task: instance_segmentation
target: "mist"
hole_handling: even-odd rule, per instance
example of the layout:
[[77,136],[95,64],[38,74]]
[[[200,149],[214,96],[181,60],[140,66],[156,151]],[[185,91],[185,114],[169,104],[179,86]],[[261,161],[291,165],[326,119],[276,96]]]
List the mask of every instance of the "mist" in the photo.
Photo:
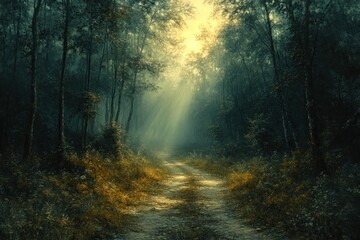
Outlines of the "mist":
[[166,80],[159,86],[159,90],[155,92],[146,94],[141,100],[143,102],[141,110],[140,108],[137,116],[140,125],[136,133],[144,148],[153,148],[165,151],[174,147],[196,142],[202,140],[193,133],[194,127],[195,127],[190,118],[192,99],[194,94],[194,90],[192,83],[189,79],[182,79],[179,75],[179,79]]

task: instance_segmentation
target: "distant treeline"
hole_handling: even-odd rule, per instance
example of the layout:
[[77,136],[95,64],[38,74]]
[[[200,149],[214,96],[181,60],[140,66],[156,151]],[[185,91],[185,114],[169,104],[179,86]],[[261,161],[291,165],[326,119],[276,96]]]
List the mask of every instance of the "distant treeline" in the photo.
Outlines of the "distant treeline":
[[197,102],[194,113],[201,126],[210,127],[211,135],[218,143],[222,155],[236,155],[240,153],[259,155],[270,155],[274,152],[289,152],[299,149],[309,149],[312,156],[315,173],[326,171],[326,156],[341,156],[339,161],[359,161],[360,131],[359,119],[360,111],[360,13],[358,1],[326,0],[322,1],[306,0],[255,1],[251,0],[233,1],[214,1],[227,19],[228,23],[221,32],[217,45],[211,48],[209,55],[197,57],[193,64],[194,72],[199,73],[199,80]]
[[[17,151],[24,151],[23,158],[28,160],[32,153],[39,153],[57,150],[63,154],[67,146],[71,146],[80,151],[84,151],[97,133],[104,127],[115,121],[123,130],[126,137],[131,128],[134,112],[137,107],[136,99],[145,92],[157,89],[154,80],[164,66],[167,47],[174,43],[175,38],[168,32],[181,26],[183,19],[190,11],[189,7],[177,1],[155,1],[133,0],[127,1],[105,0],[64,0],[60,1],[50,0],[5,0],[0,2],[0,143],[1,152],[11,148]],[[159,49],[158,44],[164,46]]]

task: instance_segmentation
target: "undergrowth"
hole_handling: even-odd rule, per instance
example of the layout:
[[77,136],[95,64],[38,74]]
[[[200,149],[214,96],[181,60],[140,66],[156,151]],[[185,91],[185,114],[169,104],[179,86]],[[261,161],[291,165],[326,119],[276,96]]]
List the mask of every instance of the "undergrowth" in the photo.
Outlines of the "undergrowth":
[[[13,156],[1,158],[0,180],[1,184],[0,191],[0,239],[109,239],[122,231],[125,225],[130,224],[127,216],[128,208],[139,204],[147,195],[164,177],[164,171],[159,167],[137,155],[131,154],[119,160],[104,157],[97,152],[86,153],[82,158],[73,153],[69,158],[73,170],[59,171],[41,169],[35,166],[34,162],[28,163],[21,162],[17,157]],[[47,161],[47,159],[42,159],[38,161]]]
[[276,156],[269,158],[256,158],[239,161],[232,161],[224,159],[216,159],[194,154],[188,158],[187,162],[197,167],[212,173],[223,176],[226,180],[229,191],[229,199],[236,207],[242,216],[254,225],[279,228],[286,231],[289,235],[304,239],[360,239],[359,223],[360,177],[360,165],[347,163],[337,167],[331,176],[324,175],[315,178],[310,175],[309,166],[309,157],[304,153],[295,153],[291,156],[282,157]]

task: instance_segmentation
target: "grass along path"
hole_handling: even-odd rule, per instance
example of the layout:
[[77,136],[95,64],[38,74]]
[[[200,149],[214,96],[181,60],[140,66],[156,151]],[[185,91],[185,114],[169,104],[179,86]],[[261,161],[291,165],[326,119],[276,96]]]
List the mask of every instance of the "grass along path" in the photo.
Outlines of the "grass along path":
[[168,158],[164,162],[165,167],[169,170],[170,176],[164,184],[162,191],[148,201],[146,205],[135,209],[132,214],[136,219],[136,224],[124,235],[116,239],[176,239],[180,240],[191,239],[255,239],[259,240],[264,239],[280,239],[258,231],[253,228],[246,225],[240,218],[233,216],[232,212],[225,203],[224,196],[225,186],[222,180],[202,171],[181,162],[172,161]]

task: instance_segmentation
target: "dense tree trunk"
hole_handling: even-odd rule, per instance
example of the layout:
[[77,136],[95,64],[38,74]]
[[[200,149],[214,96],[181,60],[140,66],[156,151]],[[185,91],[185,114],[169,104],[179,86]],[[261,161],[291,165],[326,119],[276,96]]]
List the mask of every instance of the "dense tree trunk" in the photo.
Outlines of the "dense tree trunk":
[[[115,122],[119,124],[121,108],[122,98],[122,96],[125,84],[126,78],[126,69],[125,65],[126,59],[125,54],[126,56],[126,48],[123,48],[122,54],[121,59],[122,57],[121,70],[121,77],[120,86],[118,92],[117,110],[115,118]],[[127,31],[125,31],[125,36],[127,36]]]
[[125,130],[126,138],[128,137],[130,128],[130,125],[134,110],[134,106],[135,98],[136,92],[135,94],[136,88],[135,90],[136,86],[137,77],[137,73],[136,71],[133,79],[131,92],[130,103],[130,108],[128,117]]
[[122,74],[122,78],[120,83],[120,87],[118,93],[117,110],[115,118],[115,122],[118,123],[119,123],[120,111],[121,111],[122,95],[123,91],[125,82],[125,77],[124,75],[126,74]]
[[[6,117],[3,118],[3,122],[2,127],[4,128],[0,128],[0,150],[5,149],[6,145],[9,145],[10,139],[10,132],[9,132],[12,121],[14,120],[13,107],[15,107],[18,102],[18,99],[14,98],[17,87],[18,89],[17,71],[18,67],[18,63],[20,32],[20,27],[22,12],[22,8],[16,9],[16,7],[13,7],[14,20],[15,42],[14,40],[13,51],[12,74],[10,86],[11,86],[8,92],[7,97],[5,108]],[[3,48],[5,49],[6,47],[4,44]]]
[[58,122],[58,143],[59,155],[60,159],[64,159],[65,149],[65,142],[64,129],[65,125],[64,120],[64,82],[67,56],[68,48],[68,38],[69,18],[70,4],[70,0],[66,0],[64,12],[65,12],[64,30],[63,35],[63,47],[62,58],[59,88],[59,101]]
[[327,169],[325,163],[320,146],[320,139],[318,130],[318,126],[316,110],[316,103],[314,97],[313,90],[313,80],[312,65],[313,53],[310,44],[310,20],[311,14],[310,9],[312,2],[311,0],[306,0],[305,5],[304,28],[303,38],[304,44],[304,61],[302,64],[304,67],[304,82],[306,102],[306,107],[308,120],[308,124],[310,140],[312,159],[314,163],[314,169],[316,174],[319,174]]
[[99,84],[101,77],[104,59],[107,51],[107,42],[105,43],[104,44],[102,52],[101,57],[99,64],[98,74],[96,82],[96,87]]
[[109,107],[109,103],[110,99],[108,95],[107,96],[105,102],[105,123],[107,123],[111,120],[109,120],[110,118]]
[[305,74],[305,88],[306,106],[308,122],[308,125],[310,140],[312,159],[314,163],[315,173],[318,174],[325,170],[325,164],[324,160],[320,146],[320,139],[318,131],[318,125],[316,111],[316,107],[314,98],[313,93],[313,79],[311,67],[307,66]]
[[125,137],[127,138],[129,134],[131,120],[133,115],[134,110],[135,94],[133,93],[130,100],[130,108],[128,117],[126,126],[125,131],[126,135]]
[[[90,91],[90,84],[92,75],[91,74],[92,57],[93,45],[93,22],[92,3],[90,3],[90,9],[89,28],[89,43],[87,55],[87,63],[86,67],[87,71],[85,85],[85,89],[87,95]],[[83,130],[83,138],[82,143],[83,147],[83,151],[85,151],[87,147],[87,142],[89,115],[88,113],[85,113],[84,119]]]
[[17,88],[17,77],[16,79],[17,71],[18,53],[19,44],[20,34],[20,24],[22,11],[20,8],[18,11],[18,14],[16,22],[16,37],[14,43],[14,57],[13,66],[12,79],[14,88]]
[[305,100],[306,104],[307,124],[309,135],[310,148],[311,152],[314,171],[315,175],[319,174],[326,171],[326,166],[322,152],[319,134],[317,114],[316,113],[316,103],[314,95],[313,63],[315,45],[312,49],[310,42],[311,8],[312,0],[306,0],[304,3],[304,17],[301,21],[295,18],[293,0],[287,0],[287,11],[289,19],[291,32],[292,36],[291,40],[294,47],[294,54],[295,61],[300,68],[304,81]]
[[[137,79],[139,72],[139,66],[140,62],[138,62],[135,67],[134,72],[134,76],[132,80],[132,86],[130,100],[130,108],[126,126],[125,131],[126,137],[125,135],[125,140],[126,142],[126,138],[129,136],[130,126],[130,125],[134,110],[134,106],[136,91],[136,85]],[[140,61],[141,56],[145,47],[148,36],[153,19],[157,12],[156,10],[152,15],[150,19],[150,24],[146,30],[144,34],[144,36],[142,40],[140,40],[140,36],[138,36],[137,49],[138,49],[137,53],[138,61]]]
[[31,30],[32,34],[31,58],[31,93],[30,106],[26,132],[24,148],[23,155],[23,160],[29,160],[32,149],[33,136],[33,132],[36,113],[37,103],[37,90],[36,67],[37,59],[38,35],[37,37],[38,32],[38,28],[37,26],[38,22],[38,18],[42,2],[42,0],[37,0],[32,18]]
[[83,132],[83,138],[82,147],[82,151],[85,152],[87,148],[87,142],[88,126],[88,119],[86,116],[83,122],[83,128],[82,126]]
[[115,101],[116,93],[118,82],[118,53],[115,49],[115,58],[113,61],[113,65],[114,75],[112,87],[111,93],[110,110],[110,120],[109,125],[111,125],[114,120],[115,110]]
[[297,140],[295,136],[294,128],[290,118],[285,97],[283,80],[281,76],[280,69],[277,59],[275,45],[274,41],[273,32],[270,16],[270,11],[267,5],[266,1],[262,1],[266,16],[266,20],[269,42],[270,50],[272,61],[273,67],[276,86],[276,94],[280,104],[281,112],[282,123],[284,135],[285,140],[287,145],[290,150],[292,149],[292,145],[289,138],[289,130],[292,136],[295,147],[298,148]]

